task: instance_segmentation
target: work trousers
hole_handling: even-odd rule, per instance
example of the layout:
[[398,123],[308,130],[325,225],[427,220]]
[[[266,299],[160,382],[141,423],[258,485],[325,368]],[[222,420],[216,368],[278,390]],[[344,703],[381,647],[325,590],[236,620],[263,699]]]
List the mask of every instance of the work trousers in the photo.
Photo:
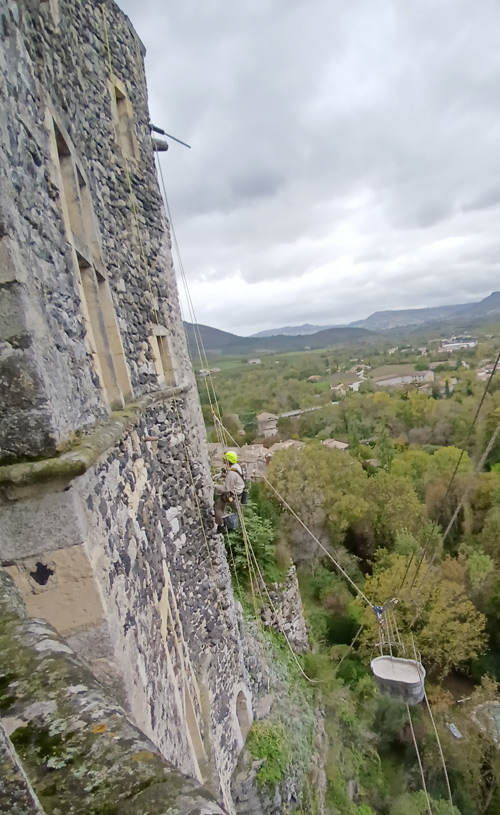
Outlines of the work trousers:
[[[222,525],[222,519],[226,506],[230,501],[233,496],[229,493],[222,493],[217,499],[214,504],[215,521],[218,526]],[[235,498],[230,504],[235,508]]]

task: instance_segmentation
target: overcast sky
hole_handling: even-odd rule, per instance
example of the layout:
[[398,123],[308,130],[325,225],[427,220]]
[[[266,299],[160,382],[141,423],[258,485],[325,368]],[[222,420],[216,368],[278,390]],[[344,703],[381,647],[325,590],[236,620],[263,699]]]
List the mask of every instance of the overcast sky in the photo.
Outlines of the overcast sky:
[[152,121],[192,145],[192,151],[173,144],[162,161],[176,231],[199,322],[242,334],[295,323],[335,324],[366,317],[375,310],[419,307],[477,300],[500,288],[500,3],[496,0],[202,0],[117,0],[130,17],[147,49],[146,64]]

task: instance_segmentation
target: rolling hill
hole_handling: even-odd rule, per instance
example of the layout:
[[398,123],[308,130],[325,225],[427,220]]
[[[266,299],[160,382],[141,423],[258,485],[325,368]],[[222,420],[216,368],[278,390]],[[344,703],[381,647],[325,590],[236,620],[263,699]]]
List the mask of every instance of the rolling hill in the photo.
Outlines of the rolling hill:
[[307,323],[299,326],[287,326],[269,329],[254,334],[251,338],[261,339],[285,335],[290,336],[311,336],[329,329],[361,328],[377,332],[393,332],[399,329],[414,329],[428,325],[434,327],[440,324],[449,331],[456,324],[458,329],[468,325],[473,327],[485,322],[492,322],[500,319],[500,292],[493,292],[481,301],[464,304],[455,304],[433,307],[414,309],[401,309],[378,311],[363,319],[351,322],[347,325],[332,325],[320,326]]
[[[272,351],[277,352],[298,351],[310,349],[317,349],[332,346],[350,346],[362,344],[377,336],[374,332],[362,328],[352,327],[342,327],[325,329],[310,335],[278,335],[267,337],[242,337],[207,326],[199,324],[198,328],[206,351],[208,355],[244,355],[251,354],[256,356]],[[192,356],[196,356],[196,344],[193,324],[186,322],[184,324],[189,345]]]
[[455,325],[461,327],[469,325],[473,327],[485,322],[500,320],[500,292],[492,292],[489,296],[478,302],[417,309],[391,310],[374,313],[367,318],[349,324],[353,327],[360,327],[376,331],[388,331],[400,328],[415,328],[427,325],[439,325],[447,330],[451,330]]
[[335,327],[334,325],[324,325],[320,326],[309,324],[304,324],[299,326],[287,326],[279,328],[265,330],[252,335],[251,336],[256,338],[276,336],[276,335],[301,336],[313,334],[323,330]]
[[360,327],[376,331],[382,331],[402,327],[417,326],[438,320],[445,320],[460,312],[468,306],[464,304],[458,304],[446,306],[424,308],[418,309],[390,310],[372,313],[368,318],[349,323],[353,327]]
[[[481,301],[467,304],[458,304],[436,307],[375,312],[364,320],[355,321],[347,326],[323,327],[307,324],[295,327],[291,326],[264,331],[249,337],[243,337],[205,325],[198,325],[206,352],[210,355],[249,355],[258,356],[267,352],[279,352],[311,350],[333,346],[345,346],[350,347],[363,344],[381,336],[381,332],[398,333],[406,329],[413,330],[425,328],[449,332],[476,327],[484,323],[500,320],[500,291],[492,293]],[[193,324],[185,322],[185,329],[192,356],[197,356]],[[296,333],[301,330],[306,333]]]
[[497,321],[500,317],[500,290],[492,293],[481,301],[477,303],[468,304],[463,310],[459,312],[457,316],[461,319],[485,322],[488,321]]

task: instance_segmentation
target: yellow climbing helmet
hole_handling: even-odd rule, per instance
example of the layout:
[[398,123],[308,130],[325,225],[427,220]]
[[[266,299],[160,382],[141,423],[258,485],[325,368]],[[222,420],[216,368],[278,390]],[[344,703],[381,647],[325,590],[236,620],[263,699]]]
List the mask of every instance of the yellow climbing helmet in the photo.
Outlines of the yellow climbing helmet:
[[225,456],[226,460],[232,464],[233,464],[237,463],[238,459],[238,457],[236,453],[231,451],[226,451]]

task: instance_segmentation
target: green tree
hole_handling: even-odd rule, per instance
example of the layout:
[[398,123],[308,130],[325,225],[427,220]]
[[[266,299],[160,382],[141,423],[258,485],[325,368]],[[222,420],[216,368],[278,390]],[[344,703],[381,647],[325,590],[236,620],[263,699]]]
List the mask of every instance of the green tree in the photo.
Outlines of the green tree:
[[482,595],[486,590],[487,583],[489,579],[493,574],[495,569],[495,563],[492,558],[480,549],[469,547],[460,549],[464,556],[465,567],[467,576],[473,593],[480,592]]
[[478,537],[478,541],[483,551],[493,559],[497,565],[500,565],[500,506],[495,506],[490,509],[486,515],[483,528],[480,535]]
[[365,517],[374,531],[378,545],[392,547],[398,531],[405,529],[412,533],[416,533],[424,522],[426,518],[424,505],[420,503],[411,483],[408,479],[380,470],[368,480],[364,493],[364,497],[368,507]]
[[[462,667],[482,653],[485,648],[485,617],[475,607],[467,595],[465,565],[456,559],[448,558],[443,562],[430,565],[426,559],[415,574],[420,560],[415,560],[407,575],[408,558],[397,554],[380,551],[372,575],[367,578],[364,589],[365,594],[376,604],[382,604],[396,597],[398,601],[395,611],[398,627],[411,654],[412,634],[425,667],[439,677],[445,677],[452,669]],[[370,609],[365,614],[365,643],[370,643],[372,648],[379,637],[378,622]]]
[[[253,501],[249,501],[244,510],[244,517],[247,534],[264,578],[270,582],[279,580],[283,578],[283,572],[277,567],[275,559],[275,545],[276,535],[273,522],[270,517],[264,518],[258,513],[257,505]],[[249,559],[251,571],[254,567],[251,555],[246,546],[240,525],[237,530],[228,533],[225,537],[228,560],[231,568],[241,582],[246,585],[249,581]]]
[[393,461],[391,468],[391,473],[396,476],[408,478],[412,483],[419,498],[423,500],[425,496],[425,490],[431,465],[431,456],[425,452],[416,448],[409,448],[409,449],[397,455]]
[[[308,526],[324,543],[342,544],[346,530],[366,513],[368,506],[363,494],[367,476],[360,463],[342,452],[328,449],[316,443],[312,443],[299,450],[293,448],[279,452],[273,456],[268,468],[268,479]],[[292,534],[295,558],[299,560],[317,559],[322,557],[321,551],[297,522],[288,514],[283,520]]]
[[474,480],[468,503],[469,511],[469,532],[474,533],[479,533],[483,529],[487,515],[493,507],[500,507],[500,473],[495,471],[496,464],[491,471],[486,473],[480,473]]
[[378,460],[380,464],[385,470],[389,470],[395,455],[395,447],[387,432],[386,426],[382,426],[378,433],[375,448],[375,456]]

